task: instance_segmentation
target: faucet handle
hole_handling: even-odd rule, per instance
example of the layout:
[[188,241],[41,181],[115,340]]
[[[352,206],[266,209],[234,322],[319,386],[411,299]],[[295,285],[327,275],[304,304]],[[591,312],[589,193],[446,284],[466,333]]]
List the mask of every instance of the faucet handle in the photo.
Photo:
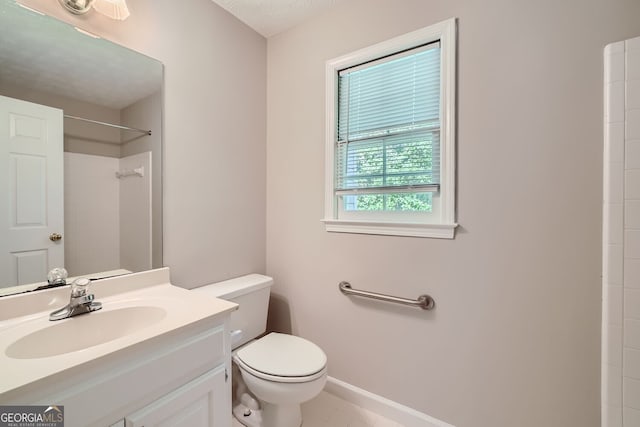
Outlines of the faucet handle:
[[61,267],[57,267],[49,271],[47,275],[47,280],[50,285],[65,285],[68,274],[67,270]]
[[86,295],[88,287],[91,282],[91,280],[87,278],[78,278],[72,282],[71,287],[71,298],[76,298],[81,297]]

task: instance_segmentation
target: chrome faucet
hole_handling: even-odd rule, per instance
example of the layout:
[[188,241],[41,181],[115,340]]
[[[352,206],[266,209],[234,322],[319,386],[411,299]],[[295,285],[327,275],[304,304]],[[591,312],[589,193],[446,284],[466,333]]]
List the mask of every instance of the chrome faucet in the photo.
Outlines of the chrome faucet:
[[87,278],[77,278],[71,285],[71,294],[69,304],[51,313],[50,318],[51,321],[59,320],[94,311],[99,310],[103,307],[100,302],[94,302],[94,295],[87,293],[89,285],[91,281]]

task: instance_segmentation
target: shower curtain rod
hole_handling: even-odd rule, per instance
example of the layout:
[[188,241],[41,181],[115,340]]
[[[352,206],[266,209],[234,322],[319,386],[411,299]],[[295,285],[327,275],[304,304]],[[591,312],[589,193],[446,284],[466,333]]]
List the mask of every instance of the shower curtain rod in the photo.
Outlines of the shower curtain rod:
[[64,117],[67,118],[86,122],[101,125],[120,129],[125,130],[140,132],[147,135],[152,135],[152,131],[118,125],[99,121],[84,118],[65,114]]

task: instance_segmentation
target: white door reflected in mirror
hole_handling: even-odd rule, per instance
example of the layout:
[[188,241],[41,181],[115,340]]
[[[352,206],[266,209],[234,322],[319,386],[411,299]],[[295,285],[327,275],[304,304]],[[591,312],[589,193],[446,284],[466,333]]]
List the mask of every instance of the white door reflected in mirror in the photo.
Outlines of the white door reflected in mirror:
[[6,97],[0,95],[0,193],[9,209],[0,209],[0,271],[6,272],[0,286],[13,286],[42,281],[51,268],[64,265],[64,241],[62,237],[64,229],[63,160],[63,110]]

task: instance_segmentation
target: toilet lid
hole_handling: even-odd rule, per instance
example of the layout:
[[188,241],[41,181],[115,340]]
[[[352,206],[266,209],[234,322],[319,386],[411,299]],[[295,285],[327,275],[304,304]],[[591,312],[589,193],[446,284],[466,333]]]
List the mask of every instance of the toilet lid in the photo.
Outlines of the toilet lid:
[[236,355],[247,366],[257,371],[270,375],[284,377],[299,377],[310,376],[324,369],[327,359],[325,353],[315,344],[305,339],[291,335],[276,333],[271,333],[238,350]]

